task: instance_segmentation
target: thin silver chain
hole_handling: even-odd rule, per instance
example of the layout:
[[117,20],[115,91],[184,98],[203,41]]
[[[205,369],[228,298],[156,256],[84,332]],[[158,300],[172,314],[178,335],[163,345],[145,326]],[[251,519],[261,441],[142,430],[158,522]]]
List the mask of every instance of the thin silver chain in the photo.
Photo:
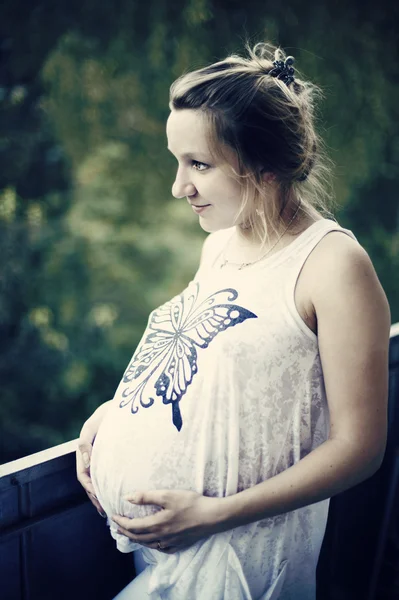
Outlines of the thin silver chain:
[[227,248],[232,238],[232,235],[229,239],[222,253],[223,262],[220,266],[220,270],[227,265],[226,264],[240,265],[238,270],[242,270],[244,268],[261,260],[266,257],[277,244],[285,234],[289,228],[291,224],[297,215],[301,204],[300,202],[293,216],[289,222],[285,230],[277,240],[273,246],[264,254],[256,260],[250,262],[238,263],[233,262],[226,259],[225,254]]

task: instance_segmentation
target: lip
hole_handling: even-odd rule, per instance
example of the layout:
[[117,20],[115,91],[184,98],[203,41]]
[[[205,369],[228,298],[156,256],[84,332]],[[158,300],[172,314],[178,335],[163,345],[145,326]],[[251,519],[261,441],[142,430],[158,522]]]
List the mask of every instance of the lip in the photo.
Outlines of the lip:
[[205,209],[211,206],[212,205],[205,205],[197,207],[193,205],[191,205],[193,210],[198,214],[202,213]]

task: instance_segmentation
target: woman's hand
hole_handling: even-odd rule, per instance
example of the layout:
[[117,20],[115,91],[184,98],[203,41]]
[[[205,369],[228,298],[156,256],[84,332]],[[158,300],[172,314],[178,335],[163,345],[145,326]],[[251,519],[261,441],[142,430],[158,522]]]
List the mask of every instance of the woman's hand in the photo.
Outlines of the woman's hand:
[[94,441],[100,425],[112,401],[112,399],[102,404],[83,425],[78,442],[78,448],[76,452],[76,463],[77,479],[85,490],[90,500],[101,516],[106,517],[105,513],[96,496],[90,475],[90,459]]
[[[118,526],[118,532],[126,536],[133,541],[142,545],[168,554],[172,554],[194,544],[199,540],[229,528],[224,526],[221,518],[223,498],[207,497],[192,491],[182,490],[154,490],[142,493],[137,492],[132,496],[128,496],[124,499],[136,505],[150,504],[160,506],[162,510],[153,515],[142,518],[129,518],[115,514],[112,519]],[[157,545],[159,541],[161,548]]]

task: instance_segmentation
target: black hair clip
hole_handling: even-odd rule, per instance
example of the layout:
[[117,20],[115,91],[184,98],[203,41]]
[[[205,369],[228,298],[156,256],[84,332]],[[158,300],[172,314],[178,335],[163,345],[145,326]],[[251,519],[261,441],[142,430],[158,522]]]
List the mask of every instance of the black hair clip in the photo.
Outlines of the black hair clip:
[[294,81],[294,69],[292,66],[295,61],[294,57],[288,56],[285,61],[281,60],[276,60],[273,62],[274,68],[270,70],[268,74],[279,79],[283,81],[287,86]]

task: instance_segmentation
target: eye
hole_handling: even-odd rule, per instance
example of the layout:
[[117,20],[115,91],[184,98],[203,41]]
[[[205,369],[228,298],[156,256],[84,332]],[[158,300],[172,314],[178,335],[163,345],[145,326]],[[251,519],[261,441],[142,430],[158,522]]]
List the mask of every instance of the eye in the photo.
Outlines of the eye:
[[[203,171],[207,169],[209,167],[206,164],[198,161],[192,160],[192,166],[193,166],[195,170],[199,171]],[[196,168],[198,167],[205,167],[203,168]]]

